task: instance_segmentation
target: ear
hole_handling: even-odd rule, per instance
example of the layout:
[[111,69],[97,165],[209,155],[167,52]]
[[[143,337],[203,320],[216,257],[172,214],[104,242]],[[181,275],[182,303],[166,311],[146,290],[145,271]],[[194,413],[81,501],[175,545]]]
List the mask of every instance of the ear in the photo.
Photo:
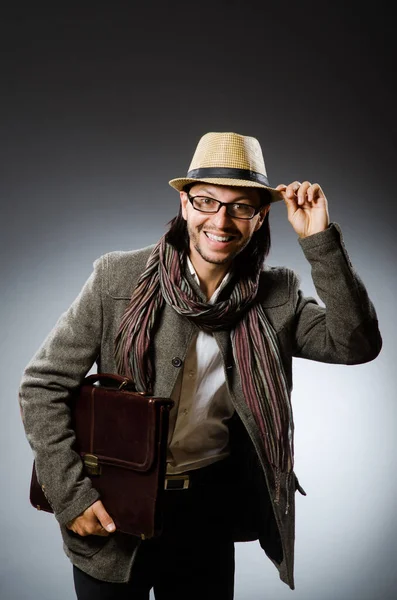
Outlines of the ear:
[[258,214],[258,216],[257,223],[256,223],[254,231],[256,231],[261,227],[266,216],[270,209],[271,205],[269,204],[268,204],[264,206]]
[[185,220],[187,220],[187,209],[188,197],[186,192],[182,191],[181,190],[180,195],[181,205],[182,215]]

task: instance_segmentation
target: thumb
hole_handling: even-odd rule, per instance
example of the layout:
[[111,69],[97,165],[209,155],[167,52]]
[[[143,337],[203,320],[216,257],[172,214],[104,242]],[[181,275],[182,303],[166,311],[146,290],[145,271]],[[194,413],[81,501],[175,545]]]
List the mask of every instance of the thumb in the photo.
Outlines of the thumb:
[[[289,199],[286,192],[287,188],[288,187],[284,184],[280,184],[274,189],[278,191],[281,198],[287,203],[287,202]],[[288,204],[287,205],[288,207]]]
[[286,192],[287,186],[283,184],[279,184],[276,189],[280,192],[283,199],[287,209],[287,215],[289,220],[292,220],[298,208],[298,204],[295,196],[289,197]]
[[287,187],[285,184],[280,184],[275,188],[278,192],[279,191],[287,206],[287,209],[289,209],[296,206],[296,202],[295,202],[293,197],[291,198],[287,195],[286,191]]
[[98,520],[101,524],[104,529],[110,532],[114,532],[116,528],[112,519],[106,510],[102,502],[98,499],[92,506],[93,511]]

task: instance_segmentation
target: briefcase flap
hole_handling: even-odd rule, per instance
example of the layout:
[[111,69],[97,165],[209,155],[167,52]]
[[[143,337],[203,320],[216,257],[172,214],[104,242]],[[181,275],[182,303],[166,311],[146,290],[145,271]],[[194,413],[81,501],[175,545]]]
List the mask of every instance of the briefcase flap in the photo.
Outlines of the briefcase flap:
[[134,392],[113,389],[100,386],[83,386],[75,405],[73,427],[76,433],[76,449],[83,458],[87,455],[92,455],[97,459],[99,464],[113,466],[142,472],[149,471],[156,462],[159,450],[160,438],[160,421],[161,411],[169,410],[174,403],[168,398],[146,397]]

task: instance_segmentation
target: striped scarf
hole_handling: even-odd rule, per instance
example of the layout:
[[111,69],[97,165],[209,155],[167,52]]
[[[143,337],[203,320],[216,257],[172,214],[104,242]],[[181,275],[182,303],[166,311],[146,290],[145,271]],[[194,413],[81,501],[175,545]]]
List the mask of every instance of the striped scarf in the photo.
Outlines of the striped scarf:
[[184,256],[168,243],[163,236],[153,250],[139,279],[128,306],[123,316],[115,342],[115,356],[118,372],[133,379],[138,391],[153,394],[154,368],[151,357],[151,349],[153,330],[165,301],[179,314],[191,320],[204,330],[210,332],[229,328],[234,358],[241,378],[243,394],[259,430],[268,461],[274,472],[276,487],[276,502],[279,498],[280,474],[287,473],[287,481],[293,467],[293,422],[288,386],[275,333],[260,303],[256,301],[260,271],[255,279],[243,278],[236,282],[228,300],[210,304],[200,300],[184,274]]

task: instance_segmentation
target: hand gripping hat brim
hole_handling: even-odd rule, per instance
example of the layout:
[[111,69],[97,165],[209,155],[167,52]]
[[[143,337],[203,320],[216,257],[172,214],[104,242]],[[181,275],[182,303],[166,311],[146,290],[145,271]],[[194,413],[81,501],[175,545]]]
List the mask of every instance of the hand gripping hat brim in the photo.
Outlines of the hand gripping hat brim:
[[279,201],[283,199],[279,191],[269,185],[261,147],[257,139],[252,137],[229,132],[225,133],[211,132],[204,135],[199,141],[186,177],[173,179],[169,181],[170,186],[181,192],[185,186],[192,183],[204,182],[218,185],[263,188],[268,189],[271,194],[271,202]]

